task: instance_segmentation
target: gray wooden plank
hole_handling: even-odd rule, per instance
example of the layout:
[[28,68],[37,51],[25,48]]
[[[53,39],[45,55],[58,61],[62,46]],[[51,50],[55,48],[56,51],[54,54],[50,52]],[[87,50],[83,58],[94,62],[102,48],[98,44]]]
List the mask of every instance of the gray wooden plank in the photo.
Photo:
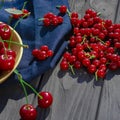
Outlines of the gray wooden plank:
[[[104,83],[102,92],[101,97],[98,113],[97,120],[116,120],[120,119],[120,113],[119,115],[120,107],[120,86],[119,88],[120,84],[120,71],[118,70],[116,71],[109,71],[105,80]],[[112,17],[114,22],[116,23],[120,23],[120,15],[119,17],[120,11],[120,1],[118,0],[118,3],[117,1],[114,3],[117,3],[116,12],[117,13],[113,14],[116,17]]]
[[[20,84],[19,83],[13,84],[10,83],[13,81],[8,81],[6,82],[10,85],[9,86],[7,85],[6,87],[6,83],[4,83],[1,85],[0,86],[0,120],[18,120],[20,119],[19,112],[20,107],[24,104],[26,104],[25,100],[25,96],[22,88]],[[33,92],[29,89],[27,89],[28,93],[28,95],[29,103],[32,104],[34,100],[35,94],[33,94]],[[33,87],[37,89],[38,85],[39,85],[40,77],[37,78],[30,83]]]

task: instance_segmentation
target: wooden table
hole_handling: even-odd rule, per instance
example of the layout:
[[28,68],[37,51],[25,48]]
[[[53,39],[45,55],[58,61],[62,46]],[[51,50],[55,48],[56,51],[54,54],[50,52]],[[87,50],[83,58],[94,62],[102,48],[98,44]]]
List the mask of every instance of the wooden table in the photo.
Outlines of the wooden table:
[[[108,72],[106,79],[103,81],[96,82],[93,76],[88,74],[84,71],[83,70],[77,71],[77,72],[76,76],[73,76],[68,72],[65,73],[60,71],[59,64],[59,62],[56,67],[53,69],[48,71],[43,75],[37,78],[30,83],[38,91],[46,90],[52,93],[54,98],[54,101],[52,105],[49,109],[41,109],[37,107],[37,101],[37,99],[35,95],[30,89],[28,89],[29,95],[28,94],[29,100],[29,102],[35,106],[36,106],[38,111],[38,115],[37,120],[120,120],[120,74],[119,70],[114,72]],[[18,84],[10,84],[9,86],[5,85],[1,87],[0,85],[0,120],[18,120],[20,119],[19,112],[18,112],[20,108],[24,103],[25,105],[25,97],[22,89],[20,85]],[[97,11],[101,12],[101,16],[105,19],[110,19],[114,21],[115,23],[119,23],[120,21],[120,0],[69,0],[71,11],[77,11],[81,17],[83,16],[86,9],[88,8],[92,8],[96,10]],[[8,81],[9,83],[12,81]]]

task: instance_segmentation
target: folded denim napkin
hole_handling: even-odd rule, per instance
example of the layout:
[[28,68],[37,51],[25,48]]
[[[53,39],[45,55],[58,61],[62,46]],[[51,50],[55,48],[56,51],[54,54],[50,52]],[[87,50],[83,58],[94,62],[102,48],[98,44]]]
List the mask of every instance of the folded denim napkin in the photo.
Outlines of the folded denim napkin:
[[[65,35],[71,30],[71,26],[69,17],[67,14],[63,16],[64,21],[62,22],[64,23],[56,27],[50,27],[48,28],[43,26],[43,25],[42,21],[38,21],[39,18],[43,18],[44,14],[51,12],[57,15],[59,14],[59,10],[56,7],[56,6],[61,5],[65,5],[69,8],[67,0],[28,0],[28,2],[25,8],[29,10],[31,12],[30,16],[26,19],[24,19],[20,22],[16,28],[16,30],[20,35],[23,41],[23,43],[29,45],[29,48],[27,49],[25,48],[24,50],[22,59],[18,67],[17,68],[22,75],[24,80],[26,81],[30,81],[49,70],[49,69],[54,67],[62,54],[64,50],[67,45],[67,41],[65,39]],[[40,48],[41,45],[45,45],[43,44],[48,45],[49,48],[54,51],[54,56],[43,61],[36,61],[32,55],[32,50],[35,48]],[[2,9],[0,11],[0,21],[7,23],[10,14],[5,11],[4,9],[7,8],[15,7],[19,9],[21,9],[25,0],[15,0],[11,1],[6,0],[4,4]],[[12,81],[17,79],[17,78],[14,74],[8,79],[12,79]],[[15,20],[13,20],[11,26],[13,26],[15,22]]]

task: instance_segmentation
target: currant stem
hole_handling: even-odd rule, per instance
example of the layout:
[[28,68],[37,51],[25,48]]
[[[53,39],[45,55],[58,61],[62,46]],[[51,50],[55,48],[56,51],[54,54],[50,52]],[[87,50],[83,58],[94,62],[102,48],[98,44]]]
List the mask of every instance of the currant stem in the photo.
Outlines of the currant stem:
[[75,73],[73,69],[73,66],[69,64],[70,69],[73,75],[75,75]]
[[21,84],[25,94],[26,102],[28,105],[28,98],[27,95],[28,97],[27,91],[23,83],[24,79],[23,81],[22,76],[17,70],[14,70],[14,72],[17,76],[19,81]]
[[82,45],[84,43],[86,39],[86,34],[85,36],[84,34],[83,39],[81,43]]
[[38,21],[42,21],[46,18],[39,18]]
[[95,77],[96,81],[98,81],[97,70],[95,73]]
[[67,8],[67,13],[69,17],[71,17],[71,13]]

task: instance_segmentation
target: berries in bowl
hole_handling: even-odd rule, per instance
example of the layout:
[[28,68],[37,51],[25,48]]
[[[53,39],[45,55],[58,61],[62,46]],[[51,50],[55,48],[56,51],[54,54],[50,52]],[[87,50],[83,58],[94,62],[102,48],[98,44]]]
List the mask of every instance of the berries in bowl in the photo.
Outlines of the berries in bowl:
[[0,84],[6,80],[7,80],[8,76],[9,78],[10,76],[14,71],[17,67],[20,62],[21,58],[22,58],[23,50],[22,44],[22,40],[19,34],[11,27],[5,23],[1,22],[0,23]]

